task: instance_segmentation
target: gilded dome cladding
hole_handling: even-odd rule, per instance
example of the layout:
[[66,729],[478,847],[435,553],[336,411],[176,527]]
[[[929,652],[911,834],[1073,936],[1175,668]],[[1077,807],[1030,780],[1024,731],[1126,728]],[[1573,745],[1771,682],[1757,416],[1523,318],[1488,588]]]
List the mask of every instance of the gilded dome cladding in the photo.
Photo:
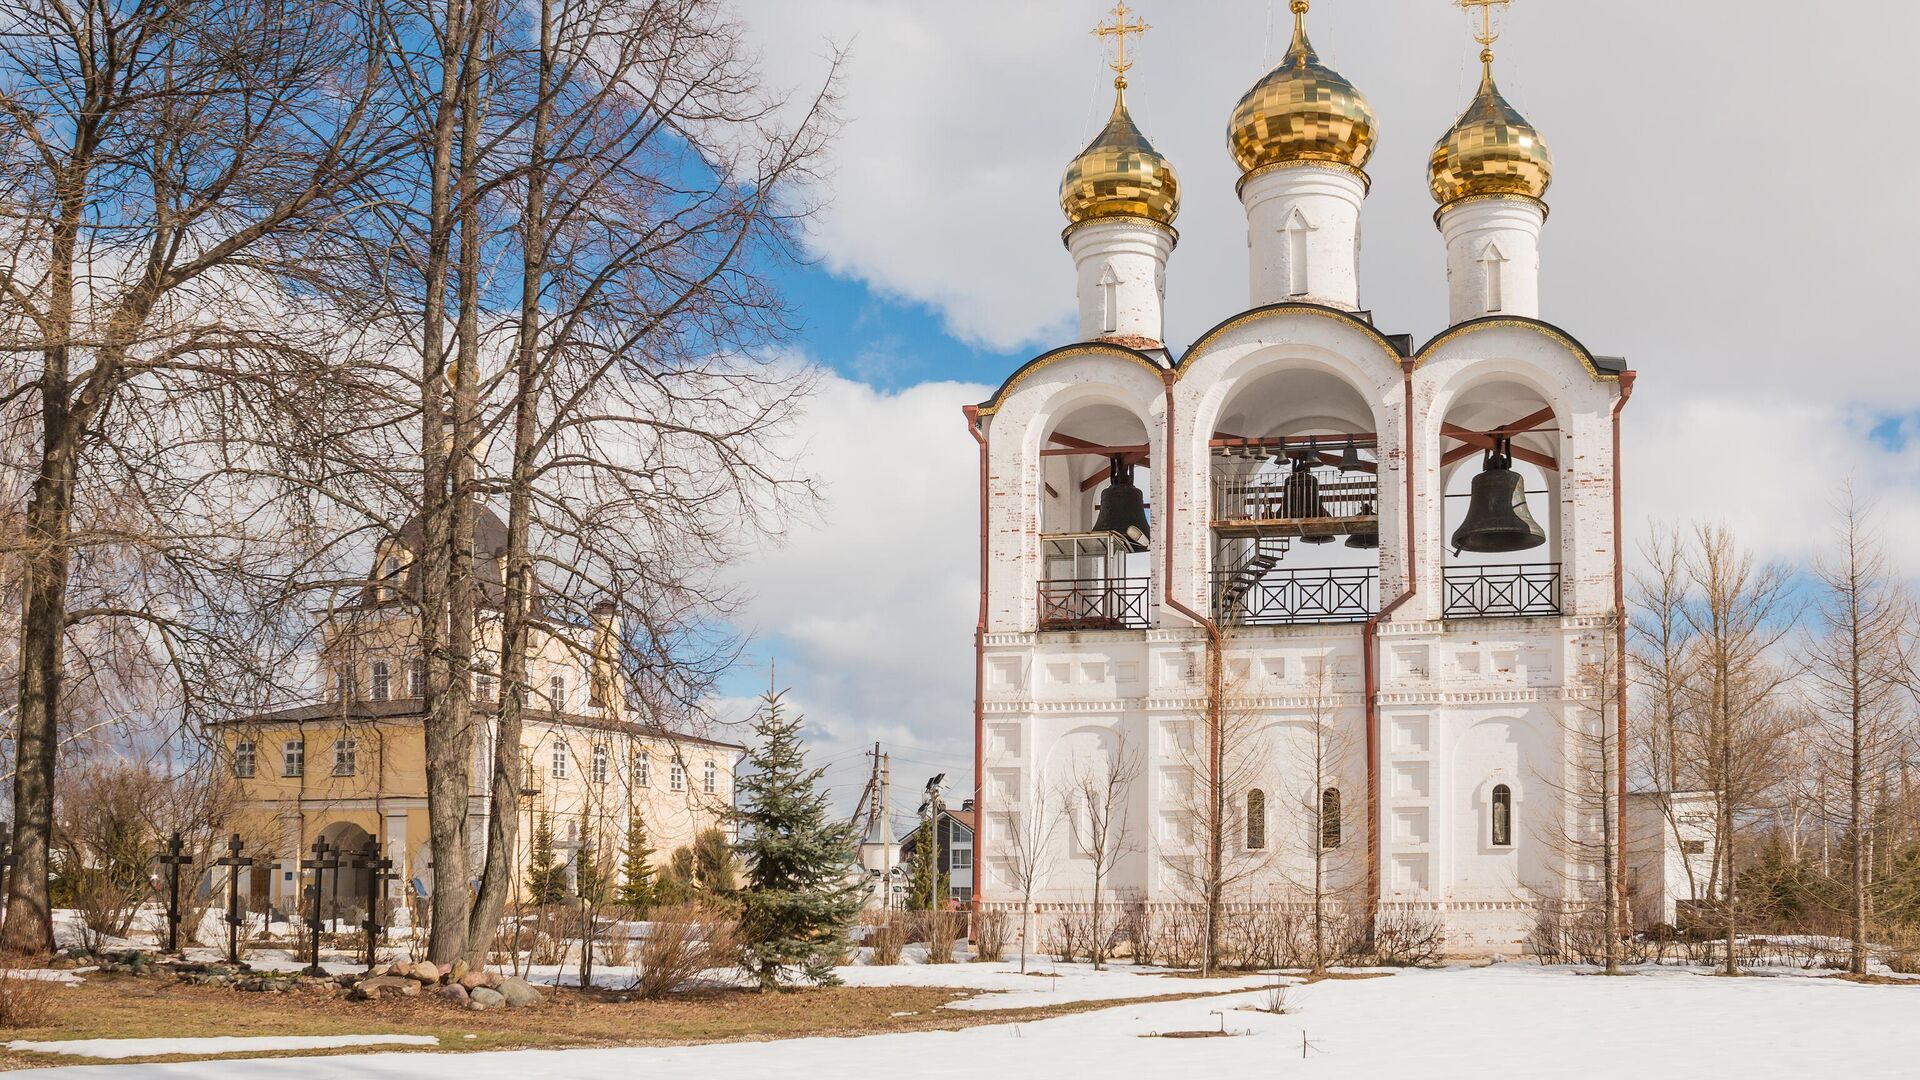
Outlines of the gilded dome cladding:
[[1436,143],[1431,156],[1429,175],[1432,195],[1443,207],[1462,199],[1483,196],[1515,196],[1542,199],[1551,183],[1553,167],[1552,152],[1538,131],[1503,98],[1494,82],[1489,65],[1476,96],[1450,131]]
[[1284,61],[1253,86],[1238,103],[1229,128],[1230,149],[1244,175],[1277,163],[1302,161],[1325,162],[1362,169],[1374,150],[1376,135],[1375,116],[1367,100],[1350,82],[1321,63],[1304,31],[1304,4],[1297,4],[1295,36]]
[[1104,218],[1139,217],[1170,226],[1179,213],[1179,182],[1173,166],[1151,146],[1127,112],[1123,84],[1117,93],[1113,113],[1103,130],[1069,165],[1061,182],[1060,203],[1071,225]]

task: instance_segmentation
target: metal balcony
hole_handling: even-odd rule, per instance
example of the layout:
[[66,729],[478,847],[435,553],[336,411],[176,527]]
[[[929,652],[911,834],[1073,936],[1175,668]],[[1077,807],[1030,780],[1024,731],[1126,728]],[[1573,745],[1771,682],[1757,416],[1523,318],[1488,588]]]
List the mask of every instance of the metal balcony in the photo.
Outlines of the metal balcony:
[[1334,536],[1377,533],[1379,496],[1377,476],[1365,473],[1347,473],[1331,467],[1313,468],[1318,497],[1312,505],[1298,505],[1299,499],[1289,497],[1286,475],[1269,472],[1254,476],[1236,475],[1217,469],[1212,479],[1210,524],[1219,535],[1302,536]]
[[1553,616],[1561,615],[1560,592],[1561,564],[1551,563],[1460,567],[1450,567],[1443,570],[1444,617],[1448,619]]
[[1150,626],[1148,610],[1150,578],[1108,578],[1041,582],[1038,587],[1039,629],[1043,631],[1071,631],[1145,629]]
[[1225,624],[1244,626],[1321,624],[1363,622],[1377,612],[1377,567],[1277,569],[1248,564],[1240,569],[1213,573],[1214,618]]

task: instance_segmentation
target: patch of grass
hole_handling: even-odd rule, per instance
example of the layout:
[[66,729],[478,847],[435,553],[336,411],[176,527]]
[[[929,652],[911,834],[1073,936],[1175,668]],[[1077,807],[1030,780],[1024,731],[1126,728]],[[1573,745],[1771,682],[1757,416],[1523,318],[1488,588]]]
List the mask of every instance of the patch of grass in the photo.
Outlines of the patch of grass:
[[[976,994],[965,989],[921,987],[829,988],[767,993],[750,990],[714,990],[647,1002],[613,991],[544,988],[548,1001],[537,1008],[473,1012],[430,996],[363,1002],[296,994],[251,993],[126,976],[91,974],[83,985],[61,989],[54,1023],[11,1031],[0,1038],[45,1041],[96,1038],[167,1038],[363,1034],[417,1034],[437,1036],[441,1051],[672,1045],[931,1030],[955,1030],[978,1025],[1026,1022],[1124,1004],[1183,999],[1197,995],[1175,994],[1136,999],[1063,1003],[1023,1009],[956,1010],[939,1007]],[[0,1070],[88,1063],[91,1059],[0,1050]],[[275,1057],[377,1052],[435,1052],[429,1047],[360,1047],[283,1053]],[[210,1060],[211,1055],[171,1055],[123,1059],[127,1062]]]
[[1889,986],[1920,987],[1920,979],[1874,974],[1857,975],[1849,972],[1842,972],[1821,977],[1851,982],[1864,985]]

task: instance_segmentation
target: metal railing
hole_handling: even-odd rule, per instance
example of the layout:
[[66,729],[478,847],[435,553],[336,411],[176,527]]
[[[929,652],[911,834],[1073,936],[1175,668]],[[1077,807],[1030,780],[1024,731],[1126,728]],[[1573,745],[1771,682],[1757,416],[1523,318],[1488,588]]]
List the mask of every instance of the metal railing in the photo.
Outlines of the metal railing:
[[1272,569],[1250,583],[1239,571],[1223,571],[1212,574],[1215,618],[1224,623],[1245,626],[1364,622],[1376,612],[1378,570],[1374,567]]
[[1084,580],[1042,581],[1038,586],[1039,626],[1041,630],[1088,630],[1143,629],[1149,626],[1148,603],[1150,578],[1103,578]]
[[1212,479],[1211,518],[1216,527],[1223,524],[1314,520],[1320,518],[1347,519],[1376,517],[1379,500],[1377,476],[1365,473],[1343,473],[1338,468],[1322,467],[1311,471],[1318,484],[1318,507],[1289,505],[1286,473],[1269,471],[1256,476],[1238,476],[1216,469]]
[[1555,616],[1561,614],[1560,597],[1561,564],[1495,565],[1445,568],[1443,572],[1444,618]]

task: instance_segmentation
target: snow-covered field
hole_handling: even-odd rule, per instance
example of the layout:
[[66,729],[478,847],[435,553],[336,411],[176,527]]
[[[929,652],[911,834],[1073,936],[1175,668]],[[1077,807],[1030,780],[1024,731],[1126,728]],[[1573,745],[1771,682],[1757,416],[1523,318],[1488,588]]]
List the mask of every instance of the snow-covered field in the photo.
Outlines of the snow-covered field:
[[[702,1080],[882,1076],[905,1080],[1098,1076],[1190,1079],[1199,1076],[1354,1078],[1402,1075],[1430,1080],[1485,1080],[1486,1076],[1653,1079],[1707,1077],[1871,1080],[1920,1075],[1920,988],[1865,986],[1795,974],[1726,979],[1674,968],[1609,978],[1515,963],[1484,968],[1405,972],[1375,979],[1327,981],[1289,989],[1286,1016],[1253,1011],[1269,997],[1265,989],[1179,1002],[1125,1005],[1047,1021],[989,1025],[962,1031],[665,1048],[493,1052],[459,1056],[377,1054],[279,1060],[269,1070],[276,1080],[377,1076],[385,1080],[456,1075],[466,1080],[630,1080],[635,1076],[698,1075]],[[258,1061],[48,1069],[39,1076],[236,1080],[264,1075]],[[852,979],[909,978],[924,985],[969,985],[1021,978],[1001,966],[943,965],[933,968],[847,969]],[[1205,991],[1207,984],[1137,975],[1124,965],[1102,973],[1072,972],[1072,993],[1115,998],[1164,983]],[[1155,1033],[1216,1029],[1224,1025],[1234,1038],[1152,1039]]]

